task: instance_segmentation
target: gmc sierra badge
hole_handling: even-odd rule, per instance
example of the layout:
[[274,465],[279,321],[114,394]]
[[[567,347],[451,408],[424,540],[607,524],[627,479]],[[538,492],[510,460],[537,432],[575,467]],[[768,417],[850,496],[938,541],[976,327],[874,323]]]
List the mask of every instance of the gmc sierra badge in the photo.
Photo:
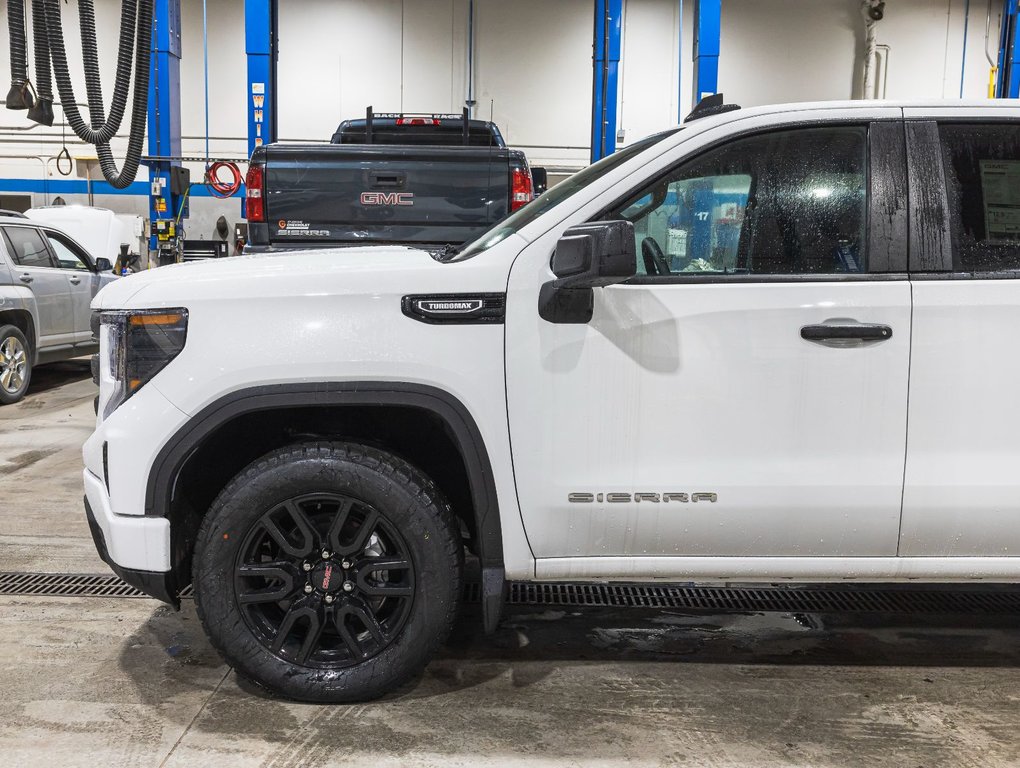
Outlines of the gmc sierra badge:
[[568,494],[568,503],[600,503],[604,501],[610,503],[650,502],[659,503],[677,502],[682,503],[695,502],[705,502],[716,503],[719,496],[713,492],[684,493],[680,492],[665,492],[621,493],[617,492],[603,493],[590,493],[576,492]]

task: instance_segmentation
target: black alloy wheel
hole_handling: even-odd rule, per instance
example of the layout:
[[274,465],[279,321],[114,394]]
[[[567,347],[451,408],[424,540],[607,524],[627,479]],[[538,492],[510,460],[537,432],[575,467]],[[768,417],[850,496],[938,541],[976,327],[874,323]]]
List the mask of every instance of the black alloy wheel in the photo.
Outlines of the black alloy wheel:
[[213,645],[240,675],[275,693],[301,701],[328,702],[364,701],[389,693],[417,675],[450,633],[459,607],[464,554],[459,524],[443,494],[424,473],[397,456],[367,446],[341,442],[306,442],[275,450],[253,461],[225,486],[204,516],[196,537],[192,575],[197,613]]
[[409,550],[400,533],[370,505],[350,496],[332,493],[302,495],[283,502],[261,516],[249,532],[239,550],[235,570],[235,599],[251,631],[275,655],[302,665],[337,668],[359,663],[381,652],[404,627],[414,596],[414,570]]

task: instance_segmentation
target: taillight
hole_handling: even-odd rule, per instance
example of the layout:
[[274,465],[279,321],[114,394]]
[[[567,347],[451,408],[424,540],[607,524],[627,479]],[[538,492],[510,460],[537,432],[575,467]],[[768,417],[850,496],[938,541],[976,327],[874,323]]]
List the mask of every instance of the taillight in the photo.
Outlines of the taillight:
[[249,167],[246,177],[246,217],[249,222],[261,223],[266,221],[265,203],[263,194],[264,190],[264,165],[257,163],[252,163]]
[[511,199],[510,209],[512,213],[533,200],[533,182],[530,170],[526,165],[516,165],[511,168]]
[[440,125],[439,119],[433,118],[423,118],[419,117],[417,118],[399,118],[396,122],[398,126],[411,125],[431,125],[436,126]]

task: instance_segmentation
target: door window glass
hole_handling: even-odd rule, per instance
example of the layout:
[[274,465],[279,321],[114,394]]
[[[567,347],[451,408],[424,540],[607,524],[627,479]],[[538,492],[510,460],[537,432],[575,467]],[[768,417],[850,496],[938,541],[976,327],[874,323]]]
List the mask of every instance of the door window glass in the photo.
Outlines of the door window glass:
[[1011,271],[1020,269],[1020,127],[1014,125],[941,125],[940,130],[943,149],[954,251],[954,270],[964,272]]
[[86,261],[87,257],[82,254],[79,248],[69,241],[57,234],[52,232],[47,232],[46,234],[49,241],[53,248],[58,263],[61,268],[66,269],[83,270],[88,271],[89,267]]
[[8,249],[16,264],[25,267],[54,267],[48,248],[38,230],[27,227],[5,227],[3,231]]
[[863,126],[790,130],[737,140],[683,164],[666,177],[639,192],[606,217],[627,219],[634,223],[639,274],[655,275],[696,274],[823,274],[866,272],[867,132]]

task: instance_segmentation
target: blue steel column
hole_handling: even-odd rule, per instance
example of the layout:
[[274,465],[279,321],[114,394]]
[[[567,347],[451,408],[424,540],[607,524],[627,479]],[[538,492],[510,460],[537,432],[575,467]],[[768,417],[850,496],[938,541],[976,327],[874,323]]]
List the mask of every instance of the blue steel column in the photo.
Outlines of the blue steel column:
[[683,59],[684,35],[684,0],[679,0],[678,19],[678,53],[677,57],[678,65],[678,91],[677,96],[678,118],[678,123],[682,122],[687,112],[683,103],[683,78],[684,74]]
[[593,80],[591,162],[596,161],[615,152],[616,142],[618,99],[618,71],[621,51],[623,0],[595,0],[595,18],[593,40]]
[[248,144],[249,156],[254,149],[275,139],[275,52],[276,4],[274,0],[245,0],[245,24],[248,86],[246,95],[248,118]]
[[695,0],[694,9],[694,22],[695,32],[693,58],[693,75],[694,79],[693,98],[694,106],[706,96],[718,93],[718,67],[720,51],[721,25],[721,0]]
[[[180,95],[181,21],[180,0],[155,0],[148,108],[148,155],[155,157],[181,157],[181,100]],[[182,196],[172,196],[169,176],[171,165],[179,165],[179,162],[149,162],[150,187],[149,204],[150,221],[173,219],[181,212]],[[157,194],[153,194],[156,179],[163,179],[162,187]],[[156,250],[157,245],[155,236],[150,236],[150,250]],[[184,210],[181,219],[188,215]]]
[[1007,0],[1004,11],[1002,32],[1000,42],[999,65],[999,78],[997,86],[996,95],[1001,98],[1020,98],[1020,0]]

